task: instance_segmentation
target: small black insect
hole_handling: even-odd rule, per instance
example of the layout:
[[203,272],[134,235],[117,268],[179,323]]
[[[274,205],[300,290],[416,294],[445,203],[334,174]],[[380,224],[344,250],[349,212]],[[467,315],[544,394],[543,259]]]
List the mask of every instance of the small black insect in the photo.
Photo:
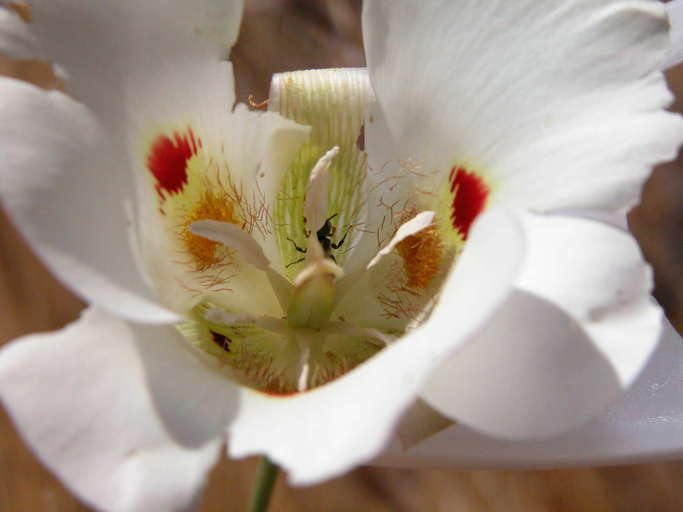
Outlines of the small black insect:
[[[326,219],[323,225],[316,233],[316,237],[322,248],[326,257],[331,259],[336,262],[334,257],[330,251],[338,249],[343,245],[350,230],[350,225],[339,242],[333,242],[331,237],[336,233],[336,228],[331,222],[338,214],[336,213]],[[299,247],[294,240],[288,237],[287,240],[292,243],[296,251],[306,254],[308,249]],[[286,268],[305,260],[305,256],[299,259],[286,265]],[[310,232],[304,229],[304,233],[306,237],[310,236]]]
[[230,345],[232,342],[231,338],[220,333],[210,330],[210,333],[212,337],[213,342],[221,348],[227,352],[231,352]]

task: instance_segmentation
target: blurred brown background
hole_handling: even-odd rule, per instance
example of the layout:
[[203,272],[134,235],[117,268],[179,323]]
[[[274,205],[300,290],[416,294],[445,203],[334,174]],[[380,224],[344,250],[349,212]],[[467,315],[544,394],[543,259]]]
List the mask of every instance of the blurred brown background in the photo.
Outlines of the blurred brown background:
[[[683,511],[683,462],[636,465],[628,467],[537,472],[490,471],[358,469],[345,476],[312,488],[288,488],[280,475],[271,508],[273,512],[329,511],[470,512],[656,512]],[[251,93],[261,100],[267,96],[270,74],[279,71],[320,67],[364,65],[360,27],[360,0],[249,0],[239,41],[232,54],[238,80],[238,97],[243,100]],[[19,237],[0,210],[0,312],[0,344],[24,333],[57,329],[76,317],[83,305],[52,278]],[[643,202],[631,215],[631,224],[656,272],[657,296],[680,331],[683,327],[683,166],[676,162],[657,169],[644,191]],[[72,497],[40,464],[24,446],[4,413],[0,410],[0,512],[53,511],[65,512],[90,510]],[[203,511],[243,511],[246,506],[257,461],[222,461],[213,471],[199,510]],[[53,85],[45,67],[23,62],[0,61],[0,73],[20,74],[44,84]],[[673,107],[683,113],[683,67],[669,73],[670,84],[682,99]]]

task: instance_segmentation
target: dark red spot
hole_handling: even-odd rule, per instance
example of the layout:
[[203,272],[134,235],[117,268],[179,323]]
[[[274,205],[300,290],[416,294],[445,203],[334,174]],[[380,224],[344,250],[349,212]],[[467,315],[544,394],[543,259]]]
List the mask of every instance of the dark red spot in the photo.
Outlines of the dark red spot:
[[214,331],[210,331],[211,336],[214,343],[224,350],[230,353],[230,345],[232,341],[230,338],[222,334],[218,333]]
[[170,137],[163,135],[158,136],[152,146],[147,159],[147,166],[157,182],[156,190],[162,200],[165,193],[170,194],[179,193],[187,182],[187,161],[196,154],[201,145],[201,140],[196,139],[191,127],[183,134],[176,132]]
[[456,166],[451,171],[449,177],[450,185],[450,189],[453,195],[450,218],[454,229],[466,240],[468,236],[471,226],[476,218],[484,209],[489,192],[489,189],[482,179],[474,173],[468,171],[460,166]]

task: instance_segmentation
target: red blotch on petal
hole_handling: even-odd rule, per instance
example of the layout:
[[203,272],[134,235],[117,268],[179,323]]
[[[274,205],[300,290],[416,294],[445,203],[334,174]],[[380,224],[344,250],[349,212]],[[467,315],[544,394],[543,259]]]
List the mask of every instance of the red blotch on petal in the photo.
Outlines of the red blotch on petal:
[[179,193],[187,183],[187,161],[196,154],[201,145],[201,140],[197,139],[189,127],[183,135],[177,132],[170,137],[163,135],[158,136],[152,145],[147,158],[147,166],[157,182],[156,189],[161,199],[165,198],[163,193],[172,194]]
[[474,173],[468,171],[462,167],[456,166],[451,170],[449,178],[450,184],[450,189],[453,195],[450,218],[453,228],[466,240],[468,236],[471,226],[476,218],[484,209],[489,192],[489,189],[482,179]]

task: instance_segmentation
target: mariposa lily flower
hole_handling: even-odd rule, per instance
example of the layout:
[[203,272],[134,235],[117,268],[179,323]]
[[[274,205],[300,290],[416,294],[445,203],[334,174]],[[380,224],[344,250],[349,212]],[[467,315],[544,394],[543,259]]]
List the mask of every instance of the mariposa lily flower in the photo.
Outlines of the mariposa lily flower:
[[[33,22],[26,26],[10,10],[1,10],[0,43],[8,54],[53,61],[67,92],[45,92],[6,77],[0,81],[1,195],[21,231],[53,271],[91,304],[80,320],[58,332],[19,339],[0,353],[0,395],[29,445],[84,500],[106,510],[175,510],[190,505],[226,439],[231,456],[263,454],[286,469],[293,483],[315,483],[378,456],[397,430],[406,447],[442,429],[441,433],[408,450],[390,445],[384,462],[439,460],[527,465],[563,463],[568,446],[589,461],[643,454],[621,442],[595,447],[611,429],[638,430],[637,424],[613,422],[570,443],[543,440],[584,424],[632,383],[652,353],[661,332],[662,314],[650,297],[651,274],[630,234],[584,217],[623,211],[636,202],[643,181],[654,163],[673,158],[683,136],[681,119],[662,110],[672,100],[659,71],[670,47],[667,14],[659,3],[646,1],[447,2],[369,1],[363,11],[368,69],[288,73],[274,77],[268,113],[253,112],[235,102],[230,64],[222,60],[237,36],[242,2],[32,2]],[[355,146],[363,126],[366,152]]]

